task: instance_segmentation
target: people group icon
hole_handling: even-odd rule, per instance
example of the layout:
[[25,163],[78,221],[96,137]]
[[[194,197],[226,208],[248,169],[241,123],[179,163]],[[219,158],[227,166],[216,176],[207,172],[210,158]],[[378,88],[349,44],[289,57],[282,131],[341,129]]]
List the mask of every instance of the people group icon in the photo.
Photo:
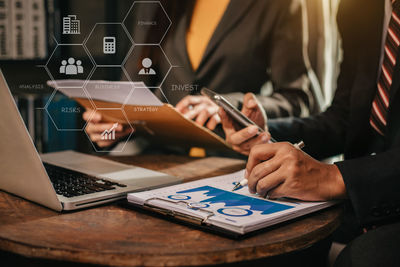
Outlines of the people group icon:
[[84,71],[81,60],[75,60],[75,59],[71,57],[67,60],[62,60],[61,65],[59,71],[59,73],[69,75],[75,75],[83,73]]
[[150,67],[153,65],[152,64],[152,60],[149,58],[144,58],[142,61],[142,65],[144,67],[140,70],[138,74],[141,75],[155,75],[156,73],[154,69]]

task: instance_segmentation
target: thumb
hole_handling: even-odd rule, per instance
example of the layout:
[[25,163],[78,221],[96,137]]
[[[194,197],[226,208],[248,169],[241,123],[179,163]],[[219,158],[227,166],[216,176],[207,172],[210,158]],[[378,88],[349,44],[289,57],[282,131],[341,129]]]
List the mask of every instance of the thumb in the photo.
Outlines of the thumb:
[[100,113],[96,111],[92,110],[90,111],[94,113],[91,119],[92,124],[93,123],[97,123],[102,121],[102,117],[101,113]]
[[256,98],[254,94],[250,93],[246,93],[244,97],[243,104],[242,112],[247,116],[253,111],[257,109],[258,109],[258,103]]

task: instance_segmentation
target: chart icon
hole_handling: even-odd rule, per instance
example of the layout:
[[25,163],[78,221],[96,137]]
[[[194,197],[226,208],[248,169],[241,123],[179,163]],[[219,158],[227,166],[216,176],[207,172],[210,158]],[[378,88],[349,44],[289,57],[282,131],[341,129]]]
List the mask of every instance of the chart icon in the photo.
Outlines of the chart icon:
[[110,129],[106,129],[106,130],[102,132],[101,136],[101,140],[115,140],[115,130],[118,126],[118,123],[115,123]]

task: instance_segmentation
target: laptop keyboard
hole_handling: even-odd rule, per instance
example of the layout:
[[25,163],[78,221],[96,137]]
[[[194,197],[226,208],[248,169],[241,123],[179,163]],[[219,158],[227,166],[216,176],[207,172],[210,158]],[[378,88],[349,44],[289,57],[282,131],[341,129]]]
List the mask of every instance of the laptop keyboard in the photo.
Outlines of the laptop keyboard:
[[57,194],[62,195],[67,198],[84,195],[98,192],[110,190],[114,190],[118,187],[126,187],[126,185],[114,182],[72,170],[57,166],[46,163],[43,163],[46,170],[55,190]]

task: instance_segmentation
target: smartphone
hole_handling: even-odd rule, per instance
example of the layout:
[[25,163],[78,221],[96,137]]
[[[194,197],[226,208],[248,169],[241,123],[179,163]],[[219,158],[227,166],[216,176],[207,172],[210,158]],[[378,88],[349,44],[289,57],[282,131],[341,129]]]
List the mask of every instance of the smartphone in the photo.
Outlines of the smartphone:
[[[219,106],[223,108],[226,113],[236,122],[241,126],[244,128],[253,125],[257,126],[260,134],[261,133],[265,131],[264,130],[246,116],[222,96],[206,88],[202,88],[201,90],[201,94],[208,97],[215,103]],[[272,139],[271,137],[271,141],[274,142]]]

